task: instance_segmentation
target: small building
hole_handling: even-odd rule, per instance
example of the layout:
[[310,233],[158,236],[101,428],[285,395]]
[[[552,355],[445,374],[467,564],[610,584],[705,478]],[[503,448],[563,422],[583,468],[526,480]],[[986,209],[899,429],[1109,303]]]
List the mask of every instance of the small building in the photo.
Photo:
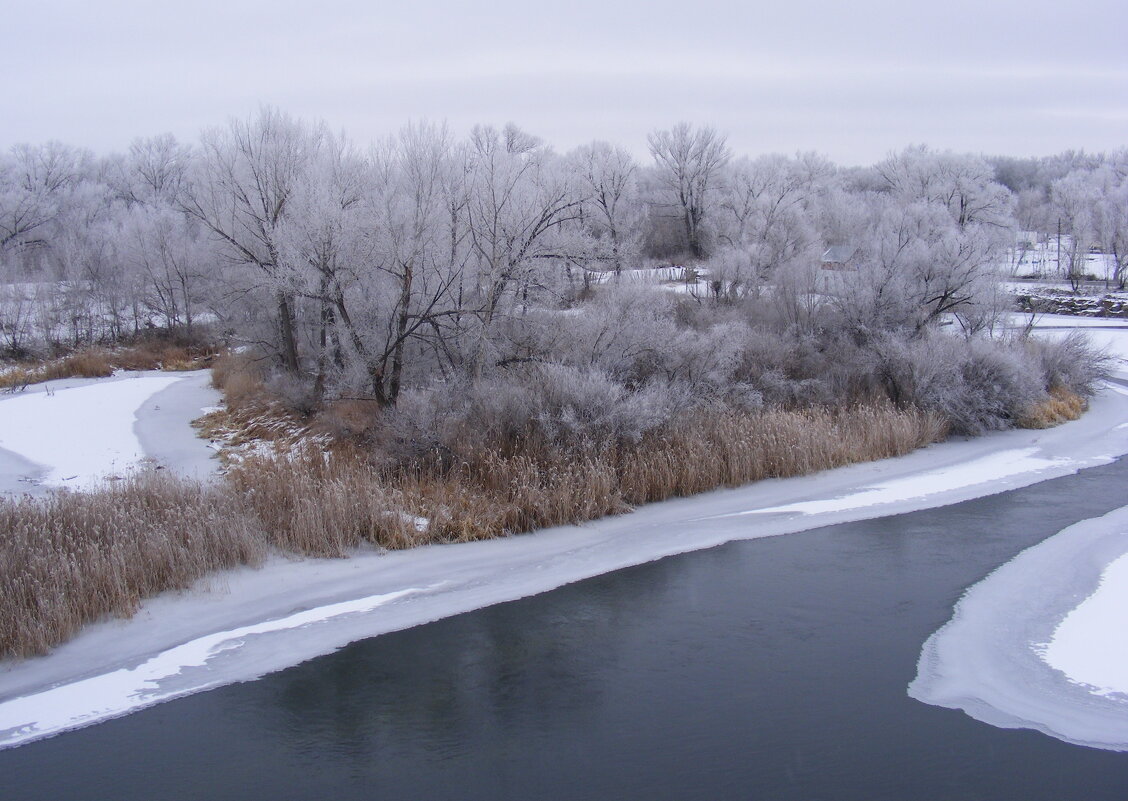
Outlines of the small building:
[[836,245],[828,248],[821,257],[820,268],[824,270],[837,271],[858,271],[857,259],[858,249],[850,245]]

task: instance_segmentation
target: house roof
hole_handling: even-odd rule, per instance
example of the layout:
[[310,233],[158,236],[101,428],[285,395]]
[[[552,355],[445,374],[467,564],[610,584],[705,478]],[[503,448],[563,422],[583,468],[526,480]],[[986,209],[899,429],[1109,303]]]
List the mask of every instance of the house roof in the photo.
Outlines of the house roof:
[[858,248],[848,245],[831,246],[825,251],[822,257],[822,262],[841,263],[848,262],[855,254]]

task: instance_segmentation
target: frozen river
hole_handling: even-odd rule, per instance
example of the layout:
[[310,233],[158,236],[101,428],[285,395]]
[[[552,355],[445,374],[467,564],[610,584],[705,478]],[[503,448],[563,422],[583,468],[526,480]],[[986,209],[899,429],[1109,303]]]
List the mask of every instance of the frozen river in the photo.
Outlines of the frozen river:
[[272,675],[161,704],[127,716],[0,753],[5,799],[483,798],[882,799],[930,798],[1122,799],[1128,786],[1128,754],[1070,745],[1035,731],[998,728],[953,710],[918,702],[908,695],[924,642],[948,621],[965,590],[1024,550],[1075,523],[1123,506],[1128,465],[1124,460],[1018,490],[940,508],[715,547],[616,571],[548,592],[366,640]]

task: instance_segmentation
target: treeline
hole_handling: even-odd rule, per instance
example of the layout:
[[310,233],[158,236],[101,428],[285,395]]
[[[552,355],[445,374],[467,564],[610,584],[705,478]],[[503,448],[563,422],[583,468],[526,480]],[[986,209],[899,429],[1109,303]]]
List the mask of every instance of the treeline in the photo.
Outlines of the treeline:
[[[994,372],[1032,375],[1032,385],[991,391],[1014,402],[950,415],[959,430],[1005,425],[1057,378],[1027,364],[1029,345],[956,345],[935,335],[941,324],[955,324],[965,343],[988,341],[1006,307],[996,280],[1017,228],[1062,218],[1079,247],[1092,241],[1121,259],[1126,215],[1128,152],[1019,162],[909,148],[868,169],[841,169],[815,154],[734,158],[720,133],[683,124],[649,136],[653,164],[640,165],[620,147],[598,141],[563,155],[517,126],[476,128],[462,141],[440,126],[416,125],[364,150],[327,128],[267,108],[248,120],[207,131],[194,146],[164,136],[136,141],[127,154],[102,158],[55,143],[17,147],[0,161],[0,349],[14,357],[128,337],[154,328],[194,333],[202,324],[263,357],[265,383],[292,406],[311,411],[334,399],[361,397],[386,410],[425,397],[477,398],[485,387],[533,387],[530,417],[583,426],[614,414],[618,398],[629,398],[629,434],[692,403],[761,404],[844,402],[875,393],[939,408],[972,406],[951,378],[925,378],[900,363],[942,364],[959,376],[984,372],[967,364],[988,351],[1011,366]],[[636,270],[673,263],[708,276],[707,296],[685,301],[630,286]],[[551,387],[591,397],[546,399]]]
[[[438,126],[418,125],[363,151],[327,128],[270,111],[205,133],[194,147],[167,136],[137,141],[126,155],[101,159],[57,144],[17,148],[0,162],[0,348],[10,357],[40,355],[157,332],[174,332],[185,350],[194,337],[220,337],[236,347],[212,368],[228,404],[204,423],[246,439],[287,433],[277,458],[258,455],[233,463],[224,481],[200,485],[149,472],[92,493],[0,500],[0,634],[0,658],[42,652],[104,614],[130,614],[143,598],[275,550],[338,556],[365,542],[389,548],[499,536],[621,512],[638,503],[905,453],[944,436],[1019,425],[1042,426],[1078,416],[1103,373],[1102,358],[1078,338],[1042,343],[1001,326],[1010,304],[998,281],[1017,227],[1041,227],[1061,213],[1076,242],[1095,242],[1120,259],[1122,234],[1082,234],[1082,220],[1113,219],[1095,210],[1123,201],[1128,154],[1026,163],[910,148],[869,169],[840,169],[819,156],[734,158],[718,132],[682,125],[650,136],[653,164],[639,165],[621,148],[598,142],[562,155],[520,128],[477,128],[463,141]],[[1066,189],[1078,184],[1091,214],[1065,216]],[[641,275],[677,278],[663,288]]]

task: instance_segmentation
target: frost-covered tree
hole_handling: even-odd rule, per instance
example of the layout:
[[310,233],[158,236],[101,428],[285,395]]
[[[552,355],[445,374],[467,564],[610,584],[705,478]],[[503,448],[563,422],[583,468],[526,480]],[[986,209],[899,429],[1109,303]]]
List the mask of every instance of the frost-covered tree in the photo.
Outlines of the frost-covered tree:
[[804,154],[793,160],[782,156],[766,156],[753,160],[741,158],[728,165],[719,197],[717,220],[718,236],[724,250],[712,263],[714,277],[731,294],[746,294],[757,291],[782,270],[799,269],[816,260],[821,246],[816,228],[819,196],[828,190],[834,171],[828,162],[812,154]]
[[862,341],[882,331],[896,331],[914,337],[951,315],[968,332],[991,326],[998,312],[997,299],[999,252],[997,241],[980,226],[960,226],[944,205],[919,199],[905,205],[897,199],[875,196],[870,198],[872,219],[861,242],[859,269],[845,282],[837,304],[850,331]]
[[112,156],[106,160],[103,170],[105,182],[109,185],[114,196],[129,205],[142,204],[154,204],[175,205],[191,167],[194,156],[192,148],[188,145],[178,142],[174,136],[168,133],[152,137],[135,139],[124,156]]
[[1106,184],[1095,213],[1095,229],[1096,239],[1106,256],[1111,259],[1112,273],[1110,277],[1121,291],[1125,288],[1128,266],[1128,179],[1118,176],[1115,180],[1111,180]]
[[50,226],[66,209],[74,194],[88,180],[92,165],[91,154],[56,142],[49,142],[42,146],[18,145],[6,156],[0,158],[0,252],[49,246],[51,237]]
[[600,141],[577,148],[569,157],[573,168],[576,172],[585,198],[584,222],[597,241],[597,258],[609,264],[616,276],[639,255],[643,230],[644,211],[639,195],[636,177],[637,165],[629,153],[622,148]]
[[1075,290],[1079,288],[1086,275],[1090,247],[1097,238],[1097,217],[1101,196],[1100,182],[1094,170],[1076,170],[1053,182],[1051,189],[1051,203],[1062,230],[1069,236],[1059,241],[1058,268],[1070,282]]
[[459,222],[447,215],[461,206],[462,184],[457,180],[459,168],[451,138],[445,127],[415,125],[407,127],[371,155],[374,183],[366,206],[371,235],[376,244],[372,266],[388,286],[382,320],[372,331],[376,336],[373,351],[383,385],[377,396],[388,403],[395,403],[408,376],[426,377],[426,368],[453,361],[453,344],[461,334],[459,322],[463,313],[461,294],[468,254],[458,241]]
[[304,185],[297,191],[287,227],[287,247],[293,261],[309,268],[306,292],[321,310],[318,325],[318,384],[324,386],[331,371],[340,389],[361,389],[382,405],[395,404],[407,377],[424,378],[423,360],[434,366],[457,311],[454,289],[461,275],[462,261],[452,262],[447,239],[450,179],[453,166],[450,138],[445,129],[423,125],[407,127],[360,159],[329,136]]
[[[575,175],[549,150],[540,145],[512,148],[516,136],[489,127],[476,127],[466,154],[467,194],[466,215],[480,329],[472,360],[476,374],[481,372],[490,331],[508,302],[526,300],[530,292],[549,283],[546,271],[552,264],[566,263],[588,247],[577,225],[582,216],[583,196],[577,187]],[[528,140],[516,137],[524,146]]]
[[210,296],[214,267],[217,257],[213,244],[194,223],[178,210],[164,203],[134,204],[123,212],[119,238],[118,254],[122,268],[134,271],[141,284],[140,291],[145,307],[156,316],[162,327],[169,329],[183,327],[190,338],[194,333],[197,319]]
[[290,199],[306,179],[309,166],[325,136],[323,126],[311,127],[269,107],[249,121],[233,120],[226,128],[209,130],[202,136],[201,155],[179,198],[183,210],[206,226],[222,245],[229,262],[249,267],[258,275],[255,284],[271,293],[276,313],[273,342],[284,368],[296,375],[301,369],[295,305],[302,280],[300,273],[282,259],[279,234],[289,212]]
[[1013,227],[1012,195],[1008,189],[995,181],[995,170],[979,156],[933,151],[925,147],[910,147],[878,164],[877,170],[889,190],[895,195],[910,201],[921,200],[943,204],[959,227],[976,224],[999,230],[1004,237]]
[[703,258],[707,255],[708,241],[706,222],[714,207],[717,178],[731,156],[724,137],[711,127],[695,128],[683,122],[668,130],[662,130],[651,133],[648,138],[649,149],[656,163],[658,177],[666,196],[663,203],[672,208],[681,220],[691,255],[696,258]]

